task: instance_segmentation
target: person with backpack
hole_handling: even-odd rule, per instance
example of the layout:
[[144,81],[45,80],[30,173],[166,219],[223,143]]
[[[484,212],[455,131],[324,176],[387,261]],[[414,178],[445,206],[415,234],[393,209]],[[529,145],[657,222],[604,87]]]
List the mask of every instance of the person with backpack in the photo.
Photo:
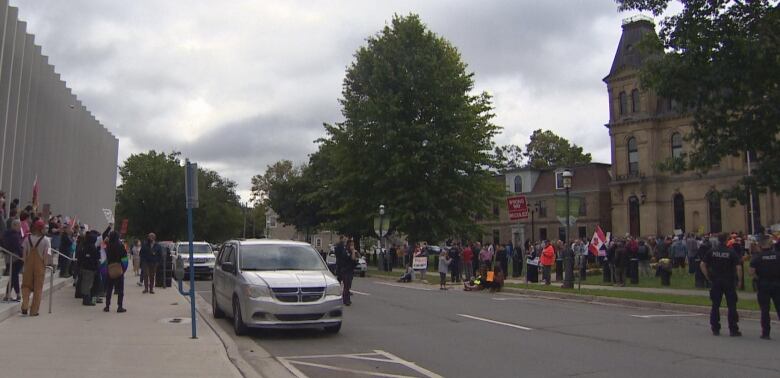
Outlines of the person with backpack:
[[[21,311],[23,315],[27,315],[29,309],[29,316],[38,316],[40,304],[42,299],[42,293],[45,276],[45,267],[51,264],[51,259],[50,250],[51,246],[49,238],[44,235],[45,223],[41,220],[37,220],[32,225],[31,232],[23,243],[23,257],[25,264],[22,283],[22,298]],[[29,299],[32,292],[32,300]]]

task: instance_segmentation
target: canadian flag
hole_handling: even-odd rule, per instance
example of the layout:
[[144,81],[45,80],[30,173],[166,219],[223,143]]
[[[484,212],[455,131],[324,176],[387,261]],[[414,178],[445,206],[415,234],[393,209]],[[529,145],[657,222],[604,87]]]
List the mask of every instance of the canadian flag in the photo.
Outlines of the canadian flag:
[[595,256],[606,256],[606,249],[607,237],[601,228],[597,226],[591,241],[589,245],[589,251]]

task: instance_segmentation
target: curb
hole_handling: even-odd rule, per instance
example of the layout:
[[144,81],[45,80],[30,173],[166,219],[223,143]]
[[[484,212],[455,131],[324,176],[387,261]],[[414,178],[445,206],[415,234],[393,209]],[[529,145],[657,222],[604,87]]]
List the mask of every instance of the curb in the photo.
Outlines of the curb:
[[[502,292],[514,293],[542,299],[560,300],[564,300],[583,303],[616,305],[635,308],[640,308],[684,312],[708,315],[710,314],[710,308],[705,306],[689,305],[661,302],[648,301],[601,296],[570,293],[565,293],[528,289],[508,287],[504,287]],[[760,312],[751,310],[738,310],[739,318],[760,320]],[[395,280],[395,278],[381,275],[369,275],[371,278]],[[726,315],[728,310],[721,308],[721,314]]]
[[261,370],[264,370],[266,374],[259,372],[244,356],[241,352],[242,348],[238,345],[237,341],[218,324],[216,319],[212,319],[212,307],[201,295],[196,295],[196,310],[200,317],[217,336],[221,341],[229,359],[239,372],[241,376],[246,378],[263,377],[278,377],[286,374],[293,378],[293,374],[258,344],[251,340],[251,352],[256,354],[271,356],[267,358],[262,358],[260,365],[262,365]]
[[[21,303],[17,303],[0,311],[0,322],[1,322],[20,312],[21,310]],[[44,288],[42,292],[43,296],[41,303],[41,307],[46,309],[48,313],[48,302],[49,286],[45,281]],[[53,292],[56,292],[60,289],[68,285],[71,281],[66,278],[54,283],[53,288]],[[52,313],[54,313],[56,309],[52,309]]]

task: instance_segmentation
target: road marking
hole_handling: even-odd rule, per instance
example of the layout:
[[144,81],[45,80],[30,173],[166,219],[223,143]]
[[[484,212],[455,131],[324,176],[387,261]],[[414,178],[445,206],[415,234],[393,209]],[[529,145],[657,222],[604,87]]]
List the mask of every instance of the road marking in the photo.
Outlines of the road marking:
[[362,370],[346,368],[339,366],[334,366],[333,362],[327,364],[310,362],[313,359],[326,359],[341,358],[380,362],[400,365],[408,369],[428,378],[443,378],[442,376],[419,366],[413,362],[404,360],[390,353],[380,350],[374,350],[373,353],[341,354],[299,356],[277,357],[277,360],[294,375],[299,378],[308,378],[308,376],[295,366],[302,366],[367,376],[397,378],[414,378],[419,376],[413,375],[405,375],[384,373],[374,370]]
[[668,317],[687,317],[702,316],[705,314],[659,314],[657,315],[629,315],[632,317],[647,319],[653,318]]
[[529,331],[533,330],[530,328],[514,324],[502,322],[484,318],[463,314],[456,314],[459,316],[475,320],[477,320],[494,324],[502,325],[519,329]]
[[499,301],[516,300],[524,301],[528,299],[526,298],[522,298],[504,297],[494,297],[491,299]]
[[354,290],[350,290],[351,293],[360,295],[369,296],[372,294],[367,293]]
[[376,281],[373,283],[388,286],[397,287],[401,288],[418,290],[427,291],[434,291],[434,289],[411,286],[408,286],[395,284],[384,282],[380,282]]

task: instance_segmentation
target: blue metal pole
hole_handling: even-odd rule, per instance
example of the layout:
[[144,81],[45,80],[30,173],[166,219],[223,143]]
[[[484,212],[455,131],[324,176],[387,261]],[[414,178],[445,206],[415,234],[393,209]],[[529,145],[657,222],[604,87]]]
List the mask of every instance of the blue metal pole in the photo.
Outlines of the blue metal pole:
[[195,285],[194,262],[193,249],[194,251],[193,240],[193,221],[192,208],[188,208],[187,211],[188,233],[189,243],[189,252],[190,288],[189,293],[190,297],[191,309],[192,338],[197,339],[197,325],[195,299]]

